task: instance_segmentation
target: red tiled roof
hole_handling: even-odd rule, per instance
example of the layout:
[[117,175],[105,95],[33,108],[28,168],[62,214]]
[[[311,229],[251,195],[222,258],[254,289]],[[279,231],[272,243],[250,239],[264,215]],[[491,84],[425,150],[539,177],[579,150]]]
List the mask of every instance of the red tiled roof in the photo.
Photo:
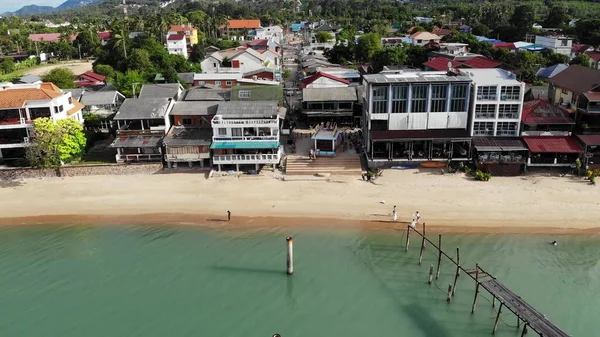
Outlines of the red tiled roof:
[[462,65],[469,67],[469,68],[480,69],[496,68],[502,65],[502,62],[495,60],[486,58],[481,56],[477,56],[470,59],[466,61],[462,62]]
[[241,29],[253,29],[260,28],[261,24],[259,19],[252,19],[248,20],[228,20],[228,25],[222,25],[218,28],[224,29],[222,28]]
[[402,44],[403,42],[402,38],[384,38],[382,42],[383,45],[394,44]]
[[195,26],[191,25],[183,24],[185,25],[171,25],[169,31],[170,32],[182,32],[194,30],[197,28]]
[[306,88],[306,86],[313,82],[322,77],[324,77],[340,82],[344,84],[348,84],[351,83],[347,80],[324,72],[318,72],[303,80],[300,86],[302,88]]
[[589,49],[590,47],[589,45],[583,44],[573,44],[571,49],[572,53],[582,53]]
[[[28,38],[30,41],[37,42],[48,42],[52,43],[60,41],[61,33],[41,33],[39,34],[30,34]],[[74,41],[77,36],[77,34],[72,34],[69,39],[71,42]]]
[[442,57],[437,57],[435,58],[430,60],[422,64],[425,66],[434,70],[439,71],[444,71],[448,70],[448,63],[450,62],[452,65],[452,67],[457,67],[463,63],[456,61],[452,60]]
[[600,135],[577,135],[577,139],[578,137],[585,145],[590,146],[600,146]]
[[569,116],[568,112],[559,106],[553,105],[544,100],[531,100],[523,103],[522,116],[522,121],[526,124],[574,124],[573,119]]
[[103,82],[106,78],[106,77],[99,74],[95,73],[91,71],[88,71],[78,76],[82,80],[93,82]]
[[498,42],[492,44],[494,48],[503,49],[515,50],[517,49],[514,43],[506,42]]
[[268,40],[266,39],[255,39],[257,40],[253,40],[247,43],[250,46],[267,46],[268,44]]
[[109,40],[111,37],[111,33],[107,31],[103,31],[105,32],[99,32],[97,33],[98,37],[102,40]]
[[0,91],[0,109],[22,108],[27,101],[34,100],[50,100],[58,97],[62,95],[62,93],[58,91],[43,89],[15,89]]
[[598,62],[600,59],[600,52],[598,51],[588,51],[584,53],[590,57],[590,58],[596,62]]
[[185,35],[183,34],[172,34],[168,36],[168,40],[171,41],[180,41],[185,39]]
[[453,32],[452,30],[446,29],[436,28],[438,29],[434,29],[432,33],[437,35],[440,36],[444,36],[452,34]]
[[566,136],[524,136],[523,139],[530,151],[534,153],[583,153],[584,151],[574,137]]

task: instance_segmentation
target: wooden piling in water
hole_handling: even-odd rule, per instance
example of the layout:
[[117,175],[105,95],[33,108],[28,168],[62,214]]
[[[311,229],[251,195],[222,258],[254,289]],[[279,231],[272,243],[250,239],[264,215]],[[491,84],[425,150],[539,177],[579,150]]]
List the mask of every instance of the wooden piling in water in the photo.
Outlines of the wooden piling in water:
[[287,274],[292,276],[293,272],[293,239],[292,237],[288,237],[286,238],[287,244]]
[[441,245],[442,237],[441,232],[438,237],[438,260],[437,265],[436,280],[439,279],[440,273],[440,268],[442,253]]
[[517,314],[516,316],[517,318],[517,329],[521,328],[520,327],[520,318]]
[[496,334],[495,333],[497,329],[498,322],[500,317],[502,308],[504,303],[501,302],[497,315],[495,321],[493,329],[492,334]]
[[526,333],[527,335],[527,324],[524,324],[524,327],[521,334],[521,337],[525,336]]
[[411,228],[410,225],[408,225],[407,228],[406,242],[405,251],[407,252],[409,247],[410,241],[410,237],[409,239],[410,233]]
[[[425,230],[426,226],[424,222],[423,224],[422,235],[423,239],[425,239],[426,234]],[[424,241],[423,243],[423,247],[425,247],[425,240],[422,241]]]
[[421,245],[419,257],[419,265],[423,264],[422,263],[422,261],[425,245],[425,236],[422,236],[422,240]]
[[492,305],[493,309],[495,307],[495,303],[496,299],[497,298],[493,297]]
[[453,285],[452,294],[452,296],[454,296],[456,288],[457,281],[460,274],[460,270],[459,255],[459,247],[457,247],[456,250],[457,262],[456,260],[457,267]]
[[448,289],[447,298],[447,302],[450,302],[451,300],[451,299],[453,292],[453,285],[451,284],[449,284]]
[[480,284],[478,280],[479,267],[477,263],[476,265],[475,276],[476,286],[473,304],[472,305],[472,315],[474,312],[476,307],[476,303],[479,291],[479,286]]
[[432,283],[433,275],[433,265],[430,265],[429,272],[428,284],[431,284]]

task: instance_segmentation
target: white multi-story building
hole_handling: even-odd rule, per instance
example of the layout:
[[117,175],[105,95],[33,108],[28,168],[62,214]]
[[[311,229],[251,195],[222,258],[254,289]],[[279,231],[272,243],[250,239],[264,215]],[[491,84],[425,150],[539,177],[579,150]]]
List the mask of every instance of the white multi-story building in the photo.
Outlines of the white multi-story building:
[[186,34],[172,34],[167,36],[167,47],[169,54],[179,55],[183,56],[187,59],[188,57],[186,41]]
[[540,45],[547,49],[551,50],[556,53],[565,55],[570,56],[572,52],[573,40],[572,38],[564,36],[535,36],[535,44]]
[[34,119],[46,117],[56,121],[63,119],[71,118],[83,124],[82,109],[84,105],[72,98],[70,92],[64,93],[52,83],[41,83],[22,88],[17,85],[0,91],[0,158],[23,158],[23,148],[29,145],[32,134],[32,124]]
[[472,105],[473,115],[471,129],[471,136],[502,137],[519,137],[523,100],[525,89],[525,84],[518,81],[513,73],[500,69],[466,69],[473,82]]
[[213,153],[212,158],[213,164],[217,165],[219,172],[225,166],[232,165],[238,172],[241,165],[253,165],[257,171],[262,164],[274,165],[279,164],[283,151],[280,145],[280,131],[281,119],[278,115],[279,108],[277,101],[231,101],[219,103],[216,114],[211,121],[213,132],[211,149]]

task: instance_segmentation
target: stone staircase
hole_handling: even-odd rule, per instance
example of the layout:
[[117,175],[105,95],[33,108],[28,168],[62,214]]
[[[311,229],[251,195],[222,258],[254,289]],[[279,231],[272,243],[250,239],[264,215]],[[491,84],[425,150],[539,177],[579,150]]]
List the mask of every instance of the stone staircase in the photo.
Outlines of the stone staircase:
[[302,156],[288,155],[286,159],[285,168],[286,176],[314,176],[318,174],[343,175],[354,175],[360,178],[362,171],[360,158],[358,155],[354,156],[319,157],[314,160],[309,160],[308,156]]

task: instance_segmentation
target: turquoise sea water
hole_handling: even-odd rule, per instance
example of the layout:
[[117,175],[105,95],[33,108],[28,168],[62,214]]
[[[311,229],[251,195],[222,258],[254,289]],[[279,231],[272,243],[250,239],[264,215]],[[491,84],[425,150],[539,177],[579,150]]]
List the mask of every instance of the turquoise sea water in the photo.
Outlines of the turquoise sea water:
[[[480,294],[476,314],[470,315],[475,283],[463,275],[459,278],[456,296],[448,305],[445,292],[455,270],[442,261],[442,273],[437,285],[427,285],[428,265],[435,264],[436,254],[429,248],[422,266],[418,266],[419,243],[414,236],[408,253],[404,252],[401,231],[317,231],[283,230],[225,231],[175,227],[76,227],[0,227],[0,330],[3,336],[85,337],[134,336],[154,337],[205,336],[270,336],[277,332],[287,337],[344,336],[405,336],[452,337],[490,336],[495,314],[485,290]],[[444,235],[442,245],[452,251],[460,245],[462,264],[472,268],[477,262],[573,336],[596,336],[600,306],[600,237],[558,237],[559,245],[555,247],[548,244],[554,237],[511,235]],[[293,234],[295,243],[295,275],[285,276],[285,238]],[[507,310],[495,336],[520,336],[514,316]]]

